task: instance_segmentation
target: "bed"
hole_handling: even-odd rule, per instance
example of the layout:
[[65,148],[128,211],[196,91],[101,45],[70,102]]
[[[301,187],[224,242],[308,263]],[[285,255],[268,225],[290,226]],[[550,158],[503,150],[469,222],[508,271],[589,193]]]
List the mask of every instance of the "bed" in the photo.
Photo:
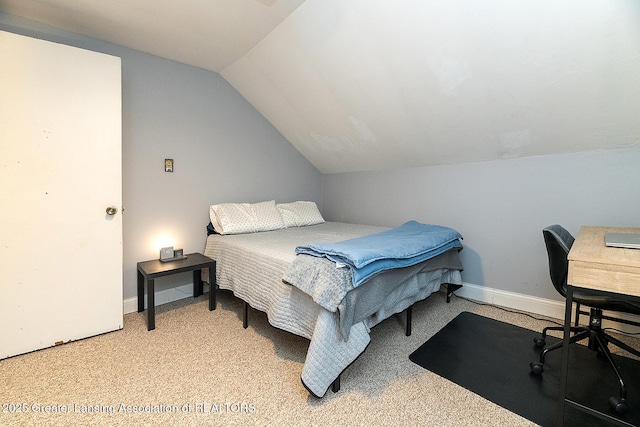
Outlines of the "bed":
[[[365,350],[370,341],[369,332],[372,327],[394,314],[403,312],[417,302],[440,290],[441,285],[447,285],[450,292],[462,285],[461,275],[462,265],[459,257],[460,243],[414,265],[377,272],[354,288],[349,268],[336,268],[336,263],[326,257],[295,253],[297,249],[319,242],[339,242],[383,232],[389,228],[324,221],[312,202],[294,202],[290,204],[276,204],[272,201],[260,204],[233,204],[232,215],[224,216],[230,204],[215,205],[211,206],[211,219],[204,254],[216,260],[216,285],[221,289],[231,290],[233,294],[255,309],[266,313],[269,323],[275,327],[309,339],[310,343],[301,375],[302,384],[314,396],[322,398],[332,384],[338,383],[340,374]],[[273,224],[265,225],[268,215],[276,219]],[[203,280],[208,280],[207,271],[203,271]],[[280,213],[280,223],[273,207]]]

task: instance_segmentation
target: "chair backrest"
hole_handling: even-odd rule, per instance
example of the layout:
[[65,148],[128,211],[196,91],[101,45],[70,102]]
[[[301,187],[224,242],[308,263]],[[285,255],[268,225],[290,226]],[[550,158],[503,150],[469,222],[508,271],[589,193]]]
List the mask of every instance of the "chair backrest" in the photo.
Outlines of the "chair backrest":
[[552,283],[558,292],[562,295],[566,297],[568,266],[568,261],[567,257],[575,239],[566,229],[559,225],[552,225],[543,229],[543,234],[548,256],[549,264],[549,269]]

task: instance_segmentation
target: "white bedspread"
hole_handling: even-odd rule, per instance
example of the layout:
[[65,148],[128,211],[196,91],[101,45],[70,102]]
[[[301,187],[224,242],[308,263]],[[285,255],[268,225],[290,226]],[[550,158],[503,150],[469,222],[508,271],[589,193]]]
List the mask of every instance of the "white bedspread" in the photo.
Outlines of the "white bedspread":
[[[353,324],[346,341],[341,333],[339,313],[329,311],[316,304],[311,297],[295,287],[284,283],[282,279],[296,256],[295,246],[318,242],[335,242],[385,230],[384,228],[371,226],[329,222],[322,224],[304,227],[295,227],[260,233],[221,236],[215,234],[208,237],[204,254],[216,260],[216,278],[219,288],[232,290],[235,295],[256,309],[265,312],[271,325],[311,340],[301,377],[303,384],[314,395],[320,397],[324,395],[331,384],[365,349],[370,341],[369,329],[391,315],[401,312],[414,303],[439,290],[441,283],[461,284],[460,272],[456,270],[442,270],[431,274],[428,282],[417,288],[409,286],[406,291],[398,291],[380,310],[365,321]],[[208,279],[208,271],[202,271],[204,281]]]

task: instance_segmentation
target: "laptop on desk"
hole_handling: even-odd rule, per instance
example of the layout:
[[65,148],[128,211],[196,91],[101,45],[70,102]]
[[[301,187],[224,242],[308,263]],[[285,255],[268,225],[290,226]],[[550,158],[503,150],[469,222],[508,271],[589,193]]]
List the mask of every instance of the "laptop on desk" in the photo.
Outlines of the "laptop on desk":
[[640,249],[640,234],[628,233],[613,233],[609,232],[605,234],[605,242],[606,246],[623,248]]

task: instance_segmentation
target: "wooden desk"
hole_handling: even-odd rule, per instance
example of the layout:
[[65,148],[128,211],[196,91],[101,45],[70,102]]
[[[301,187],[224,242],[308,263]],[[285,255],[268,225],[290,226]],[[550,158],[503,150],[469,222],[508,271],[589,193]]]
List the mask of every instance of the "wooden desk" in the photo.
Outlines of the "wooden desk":
[[565,405],[567,404],[600,418],[619,425],[632,425],[603,413],[587,408],[565,398],[567,380],[569,349],[569,342],[574,288],[595,294],[618,294],[633,298],[640,298],[640,249],[629,249],[606,247],[605,240],[605,232],[632,233],[640,233],[640,228],[599,227],[589,226],[582,226],[568,256],[569,268],[568,272],[564,330],[564,343],[562,351],[562,359],[559,395],[560,399],[557,418],[557,425],[563,425]]

